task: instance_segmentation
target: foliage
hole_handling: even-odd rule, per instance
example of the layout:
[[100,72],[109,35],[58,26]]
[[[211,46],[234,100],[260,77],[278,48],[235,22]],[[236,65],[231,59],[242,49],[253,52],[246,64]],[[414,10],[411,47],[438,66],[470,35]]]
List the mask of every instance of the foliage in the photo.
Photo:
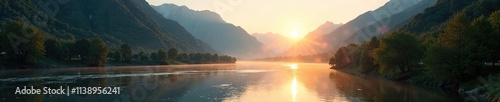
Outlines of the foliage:
[[63,51],[61,43],[57,40],[53,39],[49,39],[45,41],[46,56],[54,58],[60,58],[62,57],[61,53],[62,55],[62,49]]
[[410,68],[414,67],[417,63],[422,57],[423,51],[420,44],[414,35],[407,32],[401,31],[397,31],[389,34],[385,37],[380,40],[380,44],[379,48],[375,49],[374,55],[375,57],[375,63],[380,65],[379,73],[387,75],[393,75],[399,69],[400,73],[406,72],[410,70]]
[[1,31],[3,32],[0,32],[0,38],[2,41],[2,49],[5,50],[10,57],[18,61],[19,64],[24,65],[32,65],[37,63],[37,59],[42,56],[45,52],[44,40],[43,33],[39,28],[29,25],[23,22],[13,22],[5,28],[6,29]]
[[426,65],[426,71],[427,75],[435,79],[441,80],[460,81],[465,81],[474,78],[479,75],[483,74],[484,69],[483,67],[488,55],[492,55],[492,50],[490,50],[493,43],[490,43],[497,38],[490,38],[493,37],[492,33],[493,31],[490,24],[484,17],[480,17],[471,22],[467,15],[463,12],[458,12],[446,23],[446,27],[444,33],[440,35],[436,42],[431,46],[427,50],[425,59]]
[[150,58],[151,60],[159,62],[158,56],[157,53],[153,52],[150,54]]
[[115,52],[113,56],[115,60],[115,61],[119,62],[122,61],[123,57],[123,56],[120,50],[119,50],[115,51]]
[[350,57],[350,53],[348,52],[350,52],[347,47],[340,47],[342,48],[338,49],[334,56],[334,60],[332,61],[335,62],[331,64],[335,65],[331,68],[343,68],[349,65],[351,61]]
[[159,63],[162,63],[160,64],[165,63],[166,63],[168,58],[167,52],[165,50],[161,49],[159,49],[157,53],[158,54],[158,58],[157,56]]
[[[490,55],[491,59],[490,57],[491,62],[496,62],[500,57],[500,43],[497,43],[497,38],[500,38],[500,10],[496,10],[498,11],[493,12],[488,19],[491,25],[493,30],[491,33],[486,33],[491,35],[483,38],[489,38],[489,40],[485,40],[488,42],[488,47],[491,51],[492,49],[492,54]],[[495,65],[495,63],[493,63],[492,66],[493,68]],[[478,29],[476,30],[481,30],[479,29]]]
[[376,37],[372,37],[369,43],[367,44],[362,45],[360,59],[358,59],[360,64],[359,65],[361,69],[360,71],[363,73],[367,73],[372,71],[378,69],[378,65],[377,65],[374,63],[375,59],[373,55],[374,52],[376,48],[378,48],[380,44],[379,45],[379,41]]
[[334,65],[335,67],[335,57],[331,57],[329,60],[329,65],[333,67]]
[[96,66],[98,67],[103,66],[106,61],[106,58],[108,54],[109,50],[103,40],[99,38],[95,38],[97,39],[93,39],[91,42],[90,48],[88,53],[89,57],[89,61],[88,61],[90,66]]
[[71,50],[81,58],[81,60],[85,61],[87,56],[89,56],[88,53],[90,48],[91,42],[89,39],[81,39],[77,41],[76,41],[73,49]]
[[173,60],[176,59],[177,55],[178,57],[178,50],[174,48],[170,48],[172,49],[169,49],[167,53],[168,53],[168,58],[169,60]]
[[121,44],[120,51],[122,53],[124,61],[128,63],[131,63],[133,55],[132,57],[132,52],[133,54],[131,47],[127,44],[123,44],[122,46]]
[[147,55],[148,54],[142,51],[137,55],[139,56],[139,60],[143,61],[148,60],[149,60],[149,56]]

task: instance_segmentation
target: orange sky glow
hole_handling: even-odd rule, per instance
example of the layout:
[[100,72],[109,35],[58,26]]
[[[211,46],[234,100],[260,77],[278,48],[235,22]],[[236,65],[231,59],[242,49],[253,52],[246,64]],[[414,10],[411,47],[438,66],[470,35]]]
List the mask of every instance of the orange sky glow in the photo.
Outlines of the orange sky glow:
[[258,33],[264,33],[269,32],[278,33],[287,37],[294,39],[300,38],[304,36],[309,32],[313,31],[319,26],[327,21],[330,21],[336,23],[345,23],[353,19],[359,15],[370,10],[374,10],[389,1],[387,0],[306,0],[308,1],[300,0],[224,0],[145,0],[152,5],[160,5],[164,3],[172,3],[178,5],[183,5],[195,10],[208,10],[216,12],[221,15],[224,20],[237,26],[240,26],[246,30],[249,34]]

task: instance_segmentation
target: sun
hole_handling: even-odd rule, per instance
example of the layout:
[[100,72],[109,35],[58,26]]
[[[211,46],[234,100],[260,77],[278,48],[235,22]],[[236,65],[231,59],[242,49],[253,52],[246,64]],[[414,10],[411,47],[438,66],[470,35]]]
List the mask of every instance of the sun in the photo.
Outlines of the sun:
[[301,38],[299,32],[300,31],[294,30],[290,33],[292,34],[289,36],[292,40],[300,40]]

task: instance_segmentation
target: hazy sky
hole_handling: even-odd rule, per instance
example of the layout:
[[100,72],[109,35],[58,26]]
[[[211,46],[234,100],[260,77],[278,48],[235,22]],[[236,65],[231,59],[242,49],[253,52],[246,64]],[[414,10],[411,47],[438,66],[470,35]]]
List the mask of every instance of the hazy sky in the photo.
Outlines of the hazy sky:
[[145,0],[152,5],[160,5],[164,3],[172,3],[178,5],[184,5],[195,10],[210,10],[219,13],[225,21],[244,28],[249,34],[272,32],[281,34],[291,38],[292,32],[298,32],[300,36],[303,36],[327,21],[330,21],[336,23],[345,23],[353,19],[359,15],[367,11],[376,9],[386,3],[389,0]]

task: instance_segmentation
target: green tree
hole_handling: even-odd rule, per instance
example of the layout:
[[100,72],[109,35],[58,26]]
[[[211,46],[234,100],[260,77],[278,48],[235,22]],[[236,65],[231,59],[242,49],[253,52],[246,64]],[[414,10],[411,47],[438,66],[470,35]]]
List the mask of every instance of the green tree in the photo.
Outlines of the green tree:
[[[474,19],[474,20],[471,25],[471,30],[472,28],[471,34],[468,34],[467,38],[470,39],[466,42],[477,43],[478,47],[485,48],[485,51],[481,51],[482,54],[487,54],[488,57],[485,56],[484,59],[478,59],[479,61],[483,61],[484,63],[487,59],[488,61],[495,62],[497,56],[496,55],[500,52],[494,49],[498,49],[498,48],[500,44],[498,43],[497,42],[500,35],[495,33],[495,31],[493,27],[493,25],[488,19],[483,16],[479,16],[481,17]],[[495,64],[493,63],[492,66],[493,68]]]
[[176,59],[178,61],[185,61],[185,60],[187,57],[185,53],[181,53],[181,55],[180,53]]
[[481,74],[481,69],[484,64],[484,60],[480,60],[485,58],[486,54],[481,54],[481,51],[486,51],[485,47],[482,47],[474,43],[468,44],[463,48],[459,49],[455,47],[451,47],[447,46],[440,41],[437,41],[436,43],[430,46],[427,50],[425,58],[424,57],[426,74],[432,78],[439,80],[460,81],[464,81],[475,77]]
[[157,56],[159,62],[161,63],[159,64],[163,64],[162,65],[167,63],[168,56],[166,51],[162,49],[159,49],[157,53],[158,54],[158,58]]
[[335,57],[331,57],[329,60],[329,65],[333,68],[335,65]]
[[149,58],[147,54],[148,53],[146,53],[142,51],[137,55],[139,55],[139,59],[142,61],[149,60]]
[[91,40],[91,43],[89,51],[89,66],[92,66],[99,67],[103,66],[106,61],[106,58],[108,54],[109,50],[103,40],[99,38],[98,38]]
[[214,54],[212,57],[213,62],[216,63],[220,63],[220,58],[218,54]]
[[378,65],[374,63],[375,59],[374,57],[374,53],[375,49],[379,47],[379,41],[376,37],[372,37],[370,41],[365,46],[361,47],[362,49],[359,61],[362,74],[363,73],[367,73],[374,70],[378,69]]
[[113,56],[115,60],[115,61],[119,62],[122,61],[123,57],[122,52],[121,54],[120,50],[119,50],[115,51],[115,52]]
[[[488,40],[491,45],[487,46],[490,47],[493,52],[491,56],[492,63],[493,62],[497,62],[500,57],[500,43],[497,43],[497,39],[500,38],[500,10],[496,10],[498,11],[493,12],[488,19],[493,29],[492,33],[490,33],[492,36],[486,38],[490,38],[490,40]],[[495,65],[495,63],[493,63],[492,66],[493,68]]]
[[205,63],[212,63],[213,62],[212,58],[212,54],[208,53],[206,53],[201,56],[203,56],[203,60],[201,60]]
[[[488,49],[483,42],[485,36],[488,29],[486,28],[480,28],[486,32],[479,31],[479,27],[487,27],[484,22],[484,18],[481,17],[475,20],[473,24],[471,24],[470,20],[463,12],[459,12],[454,14],[452,18],[445,23],[446,27],[444,33],[439,35],[439,38],[427,49],[426,56],[424,59],[426,64],[426,74],[431,77],[435,79],[443,80],[460,81],[464,81],[475,77],[481,74],[481,70],[484,65],[484,61],[486,60]],[[477,31],[473,31],[476,29]]]
[[194,54],[194,55],[191,60],[196,61],[198,63],[203,63],[203,62],[205,59],[203,55],[204,54],[198,53]]
[[[12,57],[20,63],[18,64],[27,65],[32,65],[37,63],[37,59],[41,57],[42,57],[45,52],[44,39],[43,31],[36,27],[26,24],[22,22],[13,21],[12,23],[6,26],[6,27],[0,34],[1,39],[3,44],[2,45],[6,52]],[[14,56],[11,55],[16,55]]]
[[63,40],[61,41],[60,41],[62,46],[61,51],[60,51],[63,58],[64,60],[64,58],[68,58],[68,60],[72,60],[71,58],[75,55],[77,54],[74,52],[72,52],[74,45],[75,47],[75,42],[73,41],[67,41]]
[[86,61],[86,58],[88,55],[91,43],[92,42],[88,39],[79,39],[81,40],[77,40],[75,43],[74,47],[72,48],[72,52],[73,52],[78,55],[81,59],[82,61]]
[[54,58],[57,58],[59,59],[63,56],[61,55],[63,51],[61,43],[57,40],[53,39],[49,39],[45,41],[46,56]]
[[133,54],[131,47],[127,44],[123,44],[122,46],[121,44],[120,50],[123,56],[124,61],[128,63],[131,63],[132,57],[133,57],[132,52]]
[[423,53],[420,43],[414,35],[407,32],[401,31],[397,31],[389,34],[385,37],[380,40],[379,48],[375,48],[374,57],[375,58],[374,62],[380,66],[379,73],[386,75],[391,76],[396,74],[398,68],[401,74],[408,71],[421,60]]
[[178,55],[178,50],[174,48],[170,48],[167,53],[168,53],[168,59],[171,60],[177,59],[176,58]]
[[445,31],[444,33],[439,35],[439,40],[446,46],[451,46],[463,48],[466,43],[465,41],[468,33],[469,35],[470,33],[470,18],[466,16],[467,15],[463,12],[456,12],[451,19],[446,22],[445,27]]
[[152,54],[151,52],[150,59],[154,61],[158,61],[159,62],[157,53],[155,52],[153,52]]
[[348,48],[346,47],[342,47],[338,49],[334,56],[333,65],[332,69],[333,68],[343,68],[349,65],[351,61],[349,52],[350,52]]

